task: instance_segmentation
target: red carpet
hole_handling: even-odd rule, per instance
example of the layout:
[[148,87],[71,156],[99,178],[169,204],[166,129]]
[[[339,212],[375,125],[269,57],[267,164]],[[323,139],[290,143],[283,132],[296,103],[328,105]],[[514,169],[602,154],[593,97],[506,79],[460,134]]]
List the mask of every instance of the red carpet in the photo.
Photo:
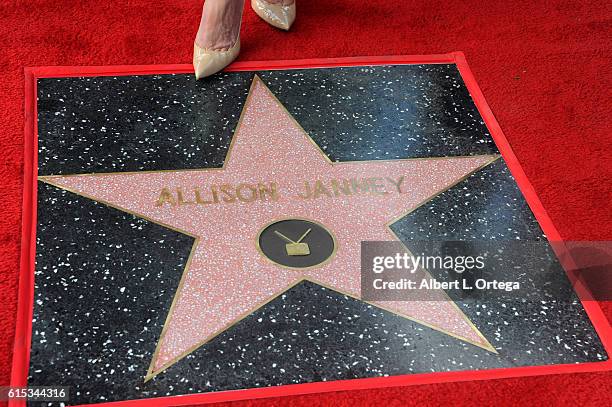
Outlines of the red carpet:
[[[519,1],[359,0],[298,0],[298,20],[289,35],[273,30],[248,10],[244,18],[242,60],[289,59],[365,55],[424,54],[463,50],[480,85],[525,170],[560,233],[565,239],[612,240],[612,162],[610,155],[611,137],[609,127],[612,81],[611,66],[612,4],[598,1]],[[50,0],[2,1],[0,36],[3,42],[0,59],[2,97],[0,107],[3,127],[0,133],[0,176],[3,195],[0,246],[0,385],[8,384],[15,320],[20,228],[23,127],[23,67],[42,65],[96,65],[189,63],[202,0],[108,0],[102,1]],[[403,405],[512,404],[535,405],[567,404],[578,405],[611,405],[611,373],[566,375],[420,386],[295,397],[273,400],[280,405]],[[235,405],[266,405],[271,400],[265,400]],[[612,304],[603,304],[608,318],[612,318]]]

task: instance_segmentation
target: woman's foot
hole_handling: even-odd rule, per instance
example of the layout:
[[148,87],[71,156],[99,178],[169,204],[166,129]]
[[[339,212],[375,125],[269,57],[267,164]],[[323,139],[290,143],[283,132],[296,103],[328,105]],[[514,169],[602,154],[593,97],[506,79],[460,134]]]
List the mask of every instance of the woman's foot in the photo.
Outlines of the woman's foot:
[[251,0],[251,6],[258,16],[271,25],[284,30],[289,30],[295,19],[296,13],[296,9],[295,0]]
[[244,6],[244,0],[206,0],[204,4],[200,25],[197,33],[195,42],[201,48],[208,50],[213,50],[222,51],[230,49],[235,43],[238,38],[240,31],[241,18]]
[[242,12],[245,0],[205,0],[200,26],[195,40],[193,62],[196,79],[209,76],[221,70],[231,63],[238,56],[240,49],[240,41],[239,37]]

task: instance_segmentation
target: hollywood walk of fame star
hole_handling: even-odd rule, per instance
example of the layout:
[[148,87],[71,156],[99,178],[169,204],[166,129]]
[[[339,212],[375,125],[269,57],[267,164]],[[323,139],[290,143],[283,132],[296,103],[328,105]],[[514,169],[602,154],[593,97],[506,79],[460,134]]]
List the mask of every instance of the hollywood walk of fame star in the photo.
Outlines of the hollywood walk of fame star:
[[[389,225],[499,157],[491,155],[345,162],[332,162],[296,122],[259,78],[255,76],[222,169],[178,170],[44,176],[40,180],[189,235],[196,238],[145,379],[151,379],[243,318],[300,282],[308,280],[358,299],[360,295],[360,246],[362,241],[383,241],[396,239]],[[266,228],[277,221],[303,219],[333,235],[333,256],[331,248],[325,260],[308,267],[286,267],[270,259],[256,241]],[[493,352],[494,348],[443,291],[430,290],[427,300],[371,302],[376,306]],[[306,258],[317,250],[313,235],[324,232],[315,230],[312,235],[283,236],[277,240],[280,247]],[[217,195],[206,199],[186,193],[207,185],[218,185]],[[358,190],[350,182],[375,180]]]

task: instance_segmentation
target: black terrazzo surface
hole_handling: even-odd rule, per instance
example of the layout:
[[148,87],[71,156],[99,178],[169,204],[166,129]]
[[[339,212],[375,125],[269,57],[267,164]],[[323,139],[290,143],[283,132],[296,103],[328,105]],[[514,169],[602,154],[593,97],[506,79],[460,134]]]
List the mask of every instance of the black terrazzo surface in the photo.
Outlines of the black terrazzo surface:
[[455,66],[445,64],[433,65],[408,65],[391,67],[379,66],[351,67],[331,69],[261,72],[260,77],[302,126],[334,161],[340,161],[489,154],[494,154],[498,151],[467,90]]
[[504,161],[500,158],[491,164],[432,200],[403,219],[394,224],[394,231],[403,240],[512,240],[543,241],[545,236],[518,187]]
[[[515,254],[518,259],[531,263],[526,267],[507,253],[505,267],[492,269],[465,271],[462,277],[473,282],[479,277],[491,281],[517,281],[522,284],[519,293],[499,293],[495,295],[473,297],[468,295],[462,300],[452,296],[466,315],[472,320],[503,358],[515,365],[545,364],[605,360],[607,356],[570,283],[548,244],[540,227],[512,177],[504,161],[500,159],[438,196],[391,226],[394,232],[409,248],[418,246],[421,241],[433,242],[458,241],[474,242],[471,249],[465,244],[459,255],[476,257],[494,246],[477,242],[499,240],[499,249]],[[447,273],[430,271],[438,281],[452,281],[452,277]],[[533,242],[520,246],[515,241]]]
[[30,359],[30,385],[65,385],[71,387],[71,404],[117,399],[112,389],[125,383],[142,381],[142,368],[150,361],[192,246],[193,238],[77,195],[39,182],[38,189],[38,221],[32,344]]
[[[575,300],[542,305],[536,291],[532,301],[464,301],[459,305],[501,353],[497,355],[310,283],[301,283],[145,384],[143,380],[193,239],[51,186],[39,185],[39,216],[34,317],[30,385],[72,385],[72,404],[304,382],[424,372],[596,361],[606,356],[581,306]],[[56,174],[212,167],[221,165],[254,73],[231,73],[196,83],[190,75],[46,79],[39,81],[39,174]],[[453,65],[432,65],[260,72],[260,76],[333,161],[432,156],[488,154],[497,152]],[[401,239],[511,239],[542,240],[542,233],[501,159],[393,225]],[[558,273],[559,285],[568,284],[564,274]]]
[[[39,134],[39,174],[44,175],[78,173],[221,167],[254,73],[224,73],[197,82],[189,75],[76,78],[46,79],[39,82]],[[497,151],[454,65],[439,64],[386,67],[357,67],[329,69],[256,72],[331,159],[336,161],[462,155],[493,154]]]
[[190,75],[175,75],[46,79],[38,81],[39,175],[78,173],[221,167],[254,75],[249,72],[217,75],[206,82],[198,82]]

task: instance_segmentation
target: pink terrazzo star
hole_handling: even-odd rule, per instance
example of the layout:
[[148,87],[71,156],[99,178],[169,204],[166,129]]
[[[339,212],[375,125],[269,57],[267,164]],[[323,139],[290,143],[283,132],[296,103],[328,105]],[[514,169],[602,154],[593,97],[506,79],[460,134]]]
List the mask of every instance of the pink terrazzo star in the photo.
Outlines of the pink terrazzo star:
[[[360,297],[360,243],[365,240],[380,241],[397,239],[386,225],[422,204],[498,157],[488,156],[332,163],[289,114],[261,81],[255,77],[223,169],[100,174],[39,177],[43,181],[196,237],[194,246],[147,374],[147,379],[152,378],[244,317],[297,283],[306,279],[354,297]],[[257,248],[255,241],[262,228],[277,219],[302,218],[315,220],[333,232],[337,241],[337,251],[333,259],[317,268],[302,270],[284,268],[270,262]],[[495,350],[443,291],[430,291],[432,297],[426,301],[391,301],[373,304],[485,349]],[[305,182],[371,178],[396,179],[404,176],[399,192],[389,187],[385,194],[321,195],[314,199],[300,199]],[[206,192],[213,185],[253,185],[277,183],[277,199],[250,199],[204,204],[194,203],[194,187]],[[173,193],[173,201],[160,202],[160,192],[165,189]],[[178,190],[182,191],[185,203],[178,204]]]

